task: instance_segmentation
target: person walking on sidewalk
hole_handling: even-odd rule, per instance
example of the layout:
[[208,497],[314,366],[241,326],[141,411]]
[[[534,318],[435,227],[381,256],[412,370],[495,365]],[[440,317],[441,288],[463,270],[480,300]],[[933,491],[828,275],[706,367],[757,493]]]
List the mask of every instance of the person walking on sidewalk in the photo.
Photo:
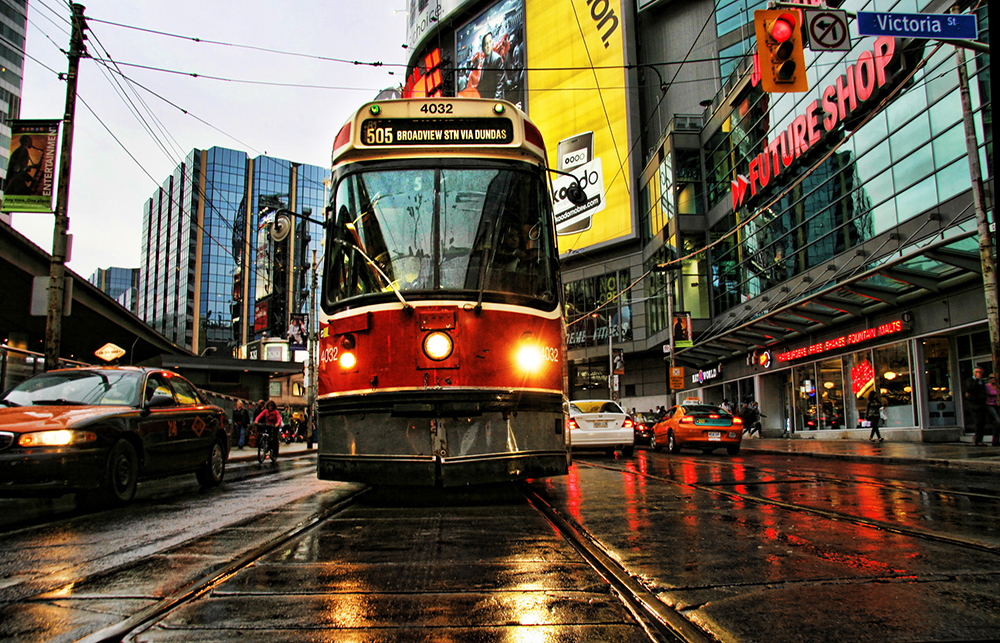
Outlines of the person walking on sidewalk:
[[1000,409],[998,409],[998,394],[1000,391],[997,386],[997,380],[995,374],[991,374],[988,378],[985,384],[987,395],[986,405],[987,411],[987,421],[991,424],[992,446],[1000,446]]
[[964,399],[969,408],[974,424],[974,445],[979,446],[985,446],[982,441],[987,417],[987,390],[983,379],[984,371],[981,367],[975,367],[972,376],[963,383],[963,391]]
[[755,430],[758,438],[762,438],[762,424],[761,420],[766,417],[760,410],[758,401],[753,401],[751,405],[752,411],[755,417],[749,433],[749,437],[752,437]]
[[238,448],[242,449],[246,443],[248,429],[250,422],[250,415],[246,408],[244,408],[242,401],[237,401],[236,406],[233,412],[232,420],[237,436],[237,442]]
[[884,440],[879,431],[879,426],[881,422],[882,416],[883,403],[877,390],[873,389],[868,397],[866,406],[865,417],[870,423],[871,428],[869,441],[875,441],[882,442]]

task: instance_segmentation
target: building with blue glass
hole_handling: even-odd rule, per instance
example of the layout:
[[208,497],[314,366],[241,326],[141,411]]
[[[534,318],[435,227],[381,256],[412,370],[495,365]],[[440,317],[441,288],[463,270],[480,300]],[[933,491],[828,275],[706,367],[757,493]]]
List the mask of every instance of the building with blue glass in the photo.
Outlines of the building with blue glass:
[[[11,132],[10,121],[20,117],[20,109],[27,17],[27,0],[0,0],[0,191],[2,191],[3,181],[6,177],[11,140]],[[10,213],[2,213],[0,217],[5,223],[10,223]]]
[[[475,51],[462,44],[492,34],[493,49],[525,98],[519,103],[542,130],[553,168],[577,172],[598,208],[559,236],[566,304],[570,399],[612,396],[640,411],[694,397],[712,403],[758,400],[765,415],[765,433],[821,438],[868,437],[865,410],[873,393],[887,409],[882,433],[892,440],[957,440],[969,426],[961,385],[976,365],[992,370],[973,190],[959,87],[959,64],[953,44],[907,38],[861,37],[851,21],[848,51],[804,52],[808,92],[766,93],[755,70],[755,11],[768,3],[749,0],[547,3],[541,0],[462,2],[414,29],[407,44],[413,53],[404,94],[439,96],[469,95],[477,75]],[[989,56],[969,50],[964,63],[988,214],[992,218],[992,118]],[[953,3],[936,0],[849,0],[835,4],[850,12],[948,13]],[[988,4],[963,9],[976,14],[980,41],[989,43]],[[503,82],[490,98],[506,96]]]
[[267,232],[267,213],[277,207],[321,218],[324,209],[326,169],[265,156],[251,158],[244,152],[217,147],[205,150],[194,149],[144,205],[140,274],[137,295],[137,315],[177,344],[199,353],[213,347],[223,355],[236,355],[238,348],[263,337],[286,337],[293,316],[308,315],[313,249],[321,256],[323,236],[321,226],[295,219],[292,235],[277,244]]
[[131,311],[135,312],[134,304],[138,290],[139,268],[130,268],[110,267],[103,269],[98,269],[88,278],[89,282],[97,287]]

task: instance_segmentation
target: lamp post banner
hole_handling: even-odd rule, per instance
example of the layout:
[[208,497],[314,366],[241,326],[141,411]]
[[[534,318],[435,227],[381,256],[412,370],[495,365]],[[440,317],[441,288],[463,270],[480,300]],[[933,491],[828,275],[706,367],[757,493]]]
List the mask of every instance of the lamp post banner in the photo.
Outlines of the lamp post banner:
[[58,131],[60,121],[18,120],[11,123],[11,140],[9,152],[9,161],[1,210],[5,212],[30,212],[53,213],[52,197],[55,179],[55,167]]

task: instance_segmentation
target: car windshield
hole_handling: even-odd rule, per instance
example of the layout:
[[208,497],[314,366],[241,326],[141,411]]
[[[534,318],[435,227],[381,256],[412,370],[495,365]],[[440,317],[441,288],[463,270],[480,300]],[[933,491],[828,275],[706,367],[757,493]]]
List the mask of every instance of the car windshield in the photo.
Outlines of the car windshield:
[[722,416],[727,416],[731,415],[719,407],[708,405],[684,405],[683,407],[685,414],[689,415],[718,414]]
[[81,405],[135,405],[141,373],[135,372],[82,370],[80,371],[54,371],[38,375],[23,382],[6,393],[0,401],[8,406]]
[[624,412],[614,401],[578,401],[571,403],[570,408],[578,413],[584,414],[589,413],[610,413],[623,414]]

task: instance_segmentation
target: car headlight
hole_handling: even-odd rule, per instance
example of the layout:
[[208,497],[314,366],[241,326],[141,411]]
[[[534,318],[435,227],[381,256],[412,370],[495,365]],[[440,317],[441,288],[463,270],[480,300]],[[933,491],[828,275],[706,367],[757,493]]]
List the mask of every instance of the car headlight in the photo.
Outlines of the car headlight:
[[93,432],[65,430],[51,430],[22,434],[18,440],[18,446],[23,447],[41,447],[64,446],[86,443],[96,441],[97,437]]
[[437,361],[442,361],[448,358],[452,354],[453,348],[453,340],[447,333],[439,331],[434,331],[425,336],[423,343],[423,350],[426,356],[432,360]]

